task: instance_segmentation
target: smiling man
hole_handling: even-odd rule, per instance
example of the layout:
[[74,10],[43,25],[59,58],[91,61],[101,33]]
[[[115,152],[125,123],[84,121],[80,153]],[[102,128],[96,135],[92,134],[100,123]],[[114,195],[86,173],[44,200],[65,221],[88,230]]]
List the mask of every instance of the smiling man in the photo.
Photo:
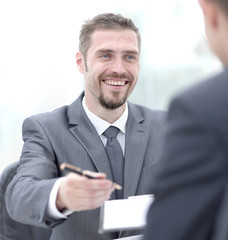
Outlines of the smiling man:
[[[49,113],[40,114],[26,119],[23,125],[23,133],[24,145],[17,174],[9,186],[7,192],[7,207],[10,215],[16,220],[23,223],[53,228],[51,239],[57,240],[90,239],[112,239],[136,234],[135,231],[112,233],[98,234],[99,214],[99,208],[105,200],[127,198],[128,196],[146,194],[146,185],[152,181],[158,167],[158,158],[164,126],[164,113],[160,111],[155,111],[126,101],[137,83],[140,66],[139,60],[140,50],[140,35],[138,30],[131,20],[115,14],[101,14],[86,22],[82,27],[79,42],[79,51],[76,56],[77,67],[84,77],[85,87],[84,91],[75,102]],[[97,179],[91,179],[71,173],[64,177],[59,170],[60,165],[65,162],[86,170]],[[109,137],[106,132],[111,129],[115,129],[117,136]],[[114,190],[113,181],[122,186],[122,190]]]

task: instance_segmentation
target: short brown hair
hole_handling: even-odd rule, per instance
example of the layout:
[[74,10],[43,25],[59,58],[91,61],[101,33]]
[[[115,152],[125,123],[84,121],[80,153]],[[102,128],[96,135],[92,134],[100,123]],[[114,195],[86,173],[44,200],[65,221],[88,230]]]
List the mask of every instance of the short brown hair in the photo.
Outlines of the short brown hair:
[[137,36],[139,50],[140,50],[141,42],[141,37],[138,29],[130,18],[126,18],[119,14],[107,13],[105,14],[100,14],[89,20],[85,21],[85,22],[82,26],[80,33],[79,40],[79,51],[81,52],[85,59],[86,59],[87,52],[90,46],[91,42],[91,36],[94,32],[96,30],[131,30],[135,32]]

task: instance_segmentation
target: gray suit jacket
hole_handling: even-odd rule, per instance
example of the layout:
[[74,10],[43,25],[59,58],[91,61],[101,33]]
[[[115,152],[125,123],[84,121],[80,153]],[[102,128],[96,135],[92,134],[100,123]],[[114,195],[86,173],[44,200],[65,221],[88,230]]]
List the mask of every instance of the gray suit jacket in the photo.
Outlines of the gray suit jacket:
[[[40,226],[44,226],[53,228],[51,239],[57,240],[64,239],[111,239],[117,236],[110,233],[98,235],[99,209],[88,211],[77,212],[72,214],[65,220],[63,219],[56,221],[48,217],[46,211],[49,195],[55,181],[61,174],[59,167],[61,163],[66,162],[91,171],[104,172],[107,174],[107,178],[112,180],[112,176],[109,161],[104,146],[92,124],[87,117],[82,107],[82,95],[71,105],[60,108],[50,113],[46,113],[31,117],[25,120],[23,127],[23,134],[24,144],[21,158],[21,162],[17,174],[9,185],[6,197],[8,211],[11,217],[20,222]],[[126,128],[125,162],[124,171],[124,199],[132,195],[147,194],[147,184],[151,182],[156,174],[158,166],[158,156],[161,146],[161,141],[164,125],[164,113],[160,111],[152,111],[147,108],[129,103],[129,115]],[[134,231],[121,233],[122,236],[133,235]],[[115,199],[115,192],[110,198]]]
[[[164,148],[161,159],[161,170],[153,184],[151,191],[155,194],[155,200],[150,209],[148,217],[148,225],[144,239],[148,240],[152,239],[161,240],[207,240],[212,239],[221,205],[225,194],[227,190],[228,176],[228,113],[227,109],[228,99],[228,68],[224,72],[215,77],[201,83],[177,97],[172,101],[168,118],[168,129],[164,144]],[[222,240],[223,238],[217,236],[216,240]]]

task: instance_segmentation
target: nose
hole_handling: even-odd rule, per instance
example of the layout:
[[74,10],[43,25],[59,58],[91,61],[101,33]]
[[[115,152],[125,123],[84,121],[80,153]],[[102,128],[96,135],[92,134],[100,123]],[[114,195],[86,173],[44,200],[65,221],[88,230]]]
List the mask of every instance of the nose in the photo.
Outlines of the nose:
[[114,73],[122,74],[126,72],[124,65],[124,62],[122,58],[120,57],[116,57],[111,63],[111,64],[110,68],[111,72],[116,72]]

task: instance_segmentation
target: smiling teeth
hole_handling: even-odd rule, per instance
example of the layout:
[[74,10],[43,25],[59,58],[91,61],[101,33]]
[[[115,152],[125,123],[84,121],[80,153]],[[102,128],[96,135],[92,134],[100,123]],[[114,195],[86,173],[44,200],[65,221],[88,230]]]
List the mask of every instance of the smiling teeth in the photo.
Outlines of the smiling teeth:
[[121,86],[125,85],[125,82],[123,81],[114,81],[108,80],[110,81],[105,81],[106,84],[110,85],[119,86],[117,85]]

